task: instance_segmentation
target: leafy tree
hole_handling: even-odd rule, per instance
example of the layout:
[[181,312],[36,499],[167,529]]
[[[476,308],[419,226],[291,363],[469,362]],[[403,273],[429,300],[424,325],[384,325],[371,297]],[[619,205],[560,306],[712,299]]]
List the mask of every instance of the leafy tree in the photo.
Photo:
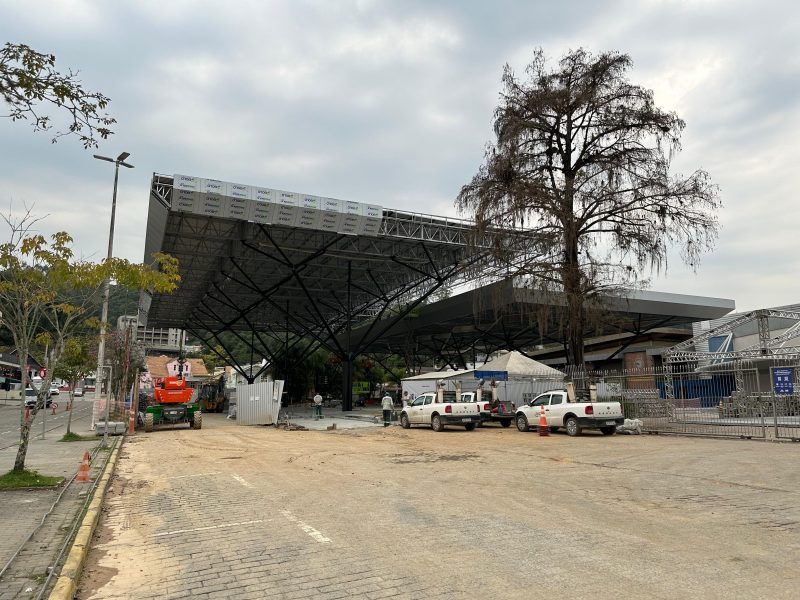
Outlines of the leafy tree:
[[609,294],[628,286],[645,285],[650,273],[666,269],[668,246],[680,244],[684,261],[694,269],[701,254],[713,247],[718,227],[716,212],[721,206],[716,188],[705,171],[698,170],[687,176],[670,174],[671,159],[680,149],[680,136],[686,124],[674,113],[656,108],[652,91],[630,83],[626,77],[632,63],[628,55],[609,52],[594,56],[581,48],[565,55],[554,70],[549,70],[543,52],[539,49],[526,69],[527,81],[521,81],[506,64],[502,78],[503,90],[494,117],[495,142],[487,148],[484,164],[459,194],[456,205],[464,212],[473,213],[480,231],[493,227],[531,230],[530,245],[521,261],[509,237],[495,236],[494,256],[528,277],[529,285],[548,297],[563,296],[565,307],[564,327],[569,363],[583,366],[583,337],[587,323],[587,308],[599,304],[599,293]]
[[76,72],[69,70],[64,75],[55,69],[55,55],[40,53],[23,44],[6,43],[0,50],[0,97],[9,107],[8,117],[13,121],[29,120],[35,131],[46,131],[52,129],[51,118],[45,111],[51,107],[65,112],[70,116],[66,130],[56,132],[52,140],[54,144],[60,137],[73,134],[78,136],[85,148],[97,147],[97,135],[104,140],[113,133],[109,127],[117,121],[103,112],[110,100],[102,94],[85,90]]
[[[119,259],[111,259],[98,264],[73,259],[70,236],[64,232],[55,233],[49,242],[42,236],[30,234],[30,227],[37,221],[28,214],[18,221],[4,217],[11,231],[9,241],[0,246],[0,325],[10,331],[19,357],[23,390],[28,385],[37,390],[37,400],[27,420],[24,402],[20,407],[20,442],[13,470],[21,472],[24,468],[31,423],[36,414],[44,405],[54,373],[59,369],[69,338],[84,328],[88,317],[87,308],[102,290],[102,282],[111,276],[122,286],[141,289],[148,288],[167,293],[173,290],[179,280],[177,261],[167,255],[155,254],[156,268]],[[48,349],[44,358],[47,374],[38,390],[28,378],[25,362],[32,348],[45,342]]]
[[[146,354],[143,344],[137,341],[135,329],[127,331],[116,329],[107,335],[106,342],[107,361],[111,366],[111,376],[108,389],[113,390],[116,396],[118,406],[122,406],[126,394],[133,384],[136,370],[143,371],[146,366]],[[109,393],[109,402],[111,394]]]
[[92,336],[75,336],[67,339],[64,348],[62,359],[55,371],[54,376],[67,382],[69,389],[69,398],[68,407],[69,411],[66,430],[68,436],[71,432],[71,423],[75,389],[78,383],[96,370],[97,358],[93,352],[97,347],[97,338]]

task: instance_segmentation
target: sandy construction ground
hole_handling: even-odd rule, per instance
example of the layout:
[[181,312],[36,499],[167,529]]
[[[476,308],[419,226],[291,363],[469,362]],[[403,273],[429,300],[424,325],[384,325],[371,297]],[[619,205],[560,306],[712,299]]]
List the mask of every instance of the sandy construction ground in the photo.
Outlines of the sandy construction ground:
[[474,431],[385,428],[327,431],[283,431],[272,428],[245,428],[208,414],[201,431],[175,430],[135,436],[125,446],[79,592],[78,598],[369,598],[655,598],[797,598],[800,588],[800,468],[800,445],[658,436],[539,435],[491,426]]

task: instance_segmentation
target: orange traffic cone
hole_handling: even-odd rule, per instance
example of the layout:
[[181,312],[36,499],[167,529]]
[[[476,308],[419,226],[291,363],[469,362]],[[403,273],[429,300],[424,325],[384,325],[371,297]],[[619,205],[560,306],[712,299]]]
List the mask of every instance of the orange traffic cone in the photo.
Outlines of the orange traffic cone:
[[538,429],[538,434],[541,436],[549,436],[549,429],[545,412],[543,405],[541,408],[539,424]]
[[88,452],[84,452],[84,455],[79,468],[77,475],[75,479],[76,482],[90,482],[89,469],[89,456]]
[[56,413],[57,403],[51,403],[51,413],[52,415],[56,415]]

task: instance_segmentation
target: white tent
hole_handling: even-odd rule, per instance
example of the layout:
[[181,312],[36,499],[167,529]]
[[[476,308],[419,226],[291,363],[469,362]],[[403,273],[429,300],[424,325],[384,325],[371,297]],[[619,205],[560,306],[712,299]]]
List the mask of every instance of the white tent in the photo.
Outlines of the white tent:
[[506,353],[501,356],[490,361],[476,370],[481,371],[507,371],[510,380],[512,374],[515,378],[526,377],[533,377],[558,380],[563,382],[564,373],[537,361],[529,358],[516,351],[512,351]]
[[[446,385],[445,389],[452,390],[456,389],[456,381],[475,381],[472,374],[474,370],[462,370],[456,371],[450,370],[448,371],[439,371],[427,373],[403,379],[402,384],[403,393],[408,392],[412,398],[427,392],[435,391],[437,381],[444,380]],[[474,386],[474,382],[471,388],[464,388],[464,391],[471,391]]]
[[[527,357],[513,350],[475,369],[433,372],[403,379],[402,384],[403,393],[407,391],[414,397],[426,392],[435,391],[437,381],[444,381],[446,390],[474,391],[479,385],[480,373],[493,372],[501,373],[508,379],[495,381],[498,400],[510,400],[518,406],[528,398],[553,388],[563,388],[564,373]],[[491,394],[491,379],[484,377],[484,394]]]

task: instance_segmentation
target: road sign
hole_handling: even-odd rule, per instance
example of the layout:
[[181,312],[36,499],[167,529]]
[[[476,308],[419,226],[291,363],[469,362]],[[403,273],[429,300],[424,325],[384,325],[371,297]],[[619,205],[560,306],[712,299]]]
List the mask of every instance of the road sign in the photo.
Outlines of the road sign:
[[38,373],[40,378],[44,379],[46,376],[46,370],[45,368],[41,368]]
[[776,395],[789,395],[793,394],[793,390],[794,368],[775,368],[772,370],[773,378],[773,390]]

